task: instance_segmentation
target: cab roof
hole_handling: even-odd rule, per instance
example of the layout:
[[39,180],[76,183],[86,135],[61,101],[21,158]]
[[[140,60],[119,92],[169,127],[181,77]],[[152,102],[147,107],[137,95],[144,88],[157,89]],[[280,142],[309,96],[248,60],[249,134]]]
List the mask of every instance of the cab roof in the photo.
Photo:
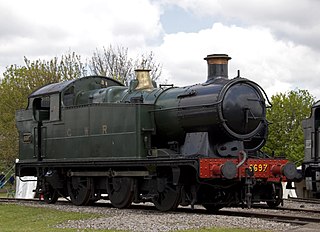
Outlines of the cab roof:
[[62,82],[49,84],[42,87],[41,87],[30,94],[28,98],[33,98],[39,96],[50,95],[56,93],[60,93],[69,88],[69,86],[76,86],[80,89],[83,88],[88,90],[102,88],[101,86],[104,85],[104,87],[111,86],[125,86],[120,82],[118,81],[108,77],[98,76],[86,76],[88,77],[84,77],[72,80],[64,81]]

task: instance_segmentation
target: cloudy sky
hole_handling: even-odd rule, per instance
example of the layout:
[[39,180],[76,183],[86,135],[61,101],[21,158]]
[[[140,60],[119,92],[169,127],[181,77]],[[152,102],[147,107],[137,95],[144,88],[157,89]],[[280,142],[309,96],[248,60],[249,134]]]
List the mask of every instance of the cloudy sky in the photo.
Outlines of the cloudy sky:
[[309,90],[316,98],[320,100],[320,1],[316,0],[218,0],[27,0],[0,0],[0,77],[7,66],[14,64],[22,65],[24,56],[30,59],[49,59],[73,51],[85,58],[91,56],[95,49],[101,49],[110,45],[127,47],[132,58],[145,52],[153,51],[158,62],[163,64],[163,72],[162,79],[179,86],[204,82],[206,78],[206,64],[203,59],[206,55],[216,53],[225,53],[232,57],[229,67],[229,76],[234,77],[239,68],[241,75],[257,82],[265,89],[269,95],[298,88]]

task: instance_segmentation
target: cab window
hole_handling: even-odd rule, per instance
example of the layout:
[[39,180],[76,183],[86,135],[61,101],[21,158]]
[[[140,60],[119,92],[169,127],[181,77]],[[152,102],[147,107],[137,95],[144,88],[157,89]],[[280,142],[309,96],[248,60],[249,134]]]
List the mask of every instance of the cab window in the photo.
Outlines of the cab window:
[[33,111],[34,119],[39,122],[44,121],[55,121],[60,119],[60,99],[59,94],[53,94],[55,95],[48,96],[44,96],[38,97],[33,100]]

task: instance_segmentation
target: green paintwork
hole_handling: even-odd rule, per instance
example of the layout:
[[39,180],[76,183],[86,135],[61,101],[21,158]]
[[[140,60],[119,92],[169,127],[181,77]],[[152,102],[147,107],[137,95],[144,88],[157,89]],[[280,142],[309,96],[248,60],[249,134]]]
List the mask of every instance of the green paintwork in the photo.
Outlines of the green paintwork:
[[[135,89],[133,84],[128,88],[112,79],[104,77],[93,76],[45,86],[30,95],[28,109],[17,112],[17,124],[20,135],[20,159],[81,159],[85,158],[92,159],[145,158],[152,148],[167,148],[169,143],[184,145],[186,133],[203,132],[209,132],[213,134],[216,142],[227,142],[237,138],[250,139],[266,126],[264,118],[264,100],[254,83],[242,78],[216,80],[216,82],[200,84],[179,88],[154,88],[154,86],[144,90]],[[238,132],[236,129],[248,128],[250,118],[251,129]],[[257,117],[249,117],[249,112],[256,112]],[[251,95],[247,93],[248,88],[253,91]],[[238,99],[237,95],[242,96],[244,100]],[[225,119],[224,113],[228,116],[229,121]],[[30,140],[23,140],[29,136]],[[238,116],[233,119],[233,114]],[[244,112],[248,112],[246,118]]]
[[56,123],[46,122],[43,126],[47,128],[47,133],[45,141],[47,147],[45,157],[46,159],[67,158],[110,158],[114,157],[119,158],[145,157],[147,152],[143,143],[144,136],[150,136],[143,133],[142,129],[152,127],[152,123],[149,111],[153,109],[152,105],[104,104],[96,104],[88,106],[67,108],[62,110],[63,123]]
[[20,152],[19,159],[24,160],[29,159],[34,159],[35,139],[34,134],[34,130],[37,126],[36,120],[35,122],[33,118],[32,110],[20,110],[16,112],[16,122],[17,128],[19,132],[19,144]]
[[[20,160],[37,159],[37,145],[41,146],[41,156],[43,160],[66,159],[86,159],[141,158],[146,157],[148,153],[148,148],[154,128],[154,121],[153,117],[154,105],[148,104],[114,103],[119,101],[126,95],[128,95],[128,89],[110,79],[101,77],[87,77],[66,83],[55,84],[50,87],[46,86],[47,92],[40,89],[29,96],[29,109],[17,111],[17,125],[20,136]],[[48,105],[44,106],[40,105],[40,99],[46,99]],[[23,140],[28,134],[31,137],[30,141]],[[38,131],[38,126],[41,126],[41,132]],[[41,133],[41,138],[38,139],[38,133]],[[106,86],[100,85],[107,82]]]

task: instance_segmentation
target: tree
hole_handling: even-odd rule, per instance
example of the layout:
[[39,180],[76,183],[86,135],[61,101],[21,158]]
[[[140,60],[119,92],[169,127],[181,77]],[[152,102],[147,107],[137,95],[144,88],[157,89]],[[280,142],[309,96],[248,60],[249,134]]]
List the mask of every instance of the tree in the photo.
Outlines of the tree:
[[159,63],[155,63],[154,55],[153,51],[148,54],[143,54],[135,60],[128,57],[128,49],[123,47],[114,48],[110,45],[108,49],[104,48],[102,52],[97,49],[94,53],[93,56],[89,62],[89,67],[93,75],[98,75],[107,76],[117,80],[127,85],[133,79],[135,75],[134,70],[138,68],[141,69],[150,69],[151,71],[150,75],[153,80],[157,80],[161,75],[162,67]]
[[129,79],[132,72],[132,59],[128,58],[128,49],[123,47],[117,47],[116,51],[110,44],[109,49],[103,48],[103,53],[97,49],[93,54],[93,56],[89,62],[89,66],[92,73],[95,75],[107,76],[124,83]]
[[306,90],[301,90],[293,90],[285,94],[281,93],[271,97],[272,108],[267,108],[267,118],[270,123],[268,140],[264,149],[265,151],[270,153],[274,150],[275,155],[280,156],[284,155],[290,160],[300,165],[303,159],[304,153],[304,138],[302,124],[302,120],[310,116],[310,112],[311,107],[314,102],[314,97]]
[[[64,55],[60,58],[56,57],[48,61],[44,60],[38,60],[32,61],[25,57],[24,58],[25,65],[21,66],[13,65],[7,68],[0,83],[0,159],[8,165],[12,164],[18,153],[18,134],[15,125],[15,114],[16,110],[27,107],[27,99],[28,95],[38,88],[48,84],[62,81],[75,79],[87,75],[101,75],[110,77],[118,80],[126,84],[134,77],[134,68],[140,68],[151,69],[151,77],[155,80],[160,76],[161,72],[162,66],[154,61],[154,55],[151,51],[149,54],[142,55],[139,59],[134,60],[128,57],[128,48],[119,47],[115,50],[111,45],[108,49],[104,49],[103,52],[96,50],[91,60],[87,63],[83,63],[80,56],[75,54],[74,52]],[[91,74],[88,70],[88,67],[91,71]]]
[[1,80],[0,87],[0,159],[7,163],[8,166],[15,161],[13,160],[17,157],[18,147],[18,136],[15,124],[15,114],[16,110],[24,108],[27,106],[27,98],[29,94],[41,86],[51,83],[77,78],[86,74],[85,67],[81,61],[81,57],[73,53],[67,55],[63,55],[60,60],[56,57],[48,61],[37,60],[35,61],[31,61],[25,57],[24,59],[25,65],[23,66],[12,65],[6,69],[3,75],[5,77]]
[[134,69],[146,69],[150,70],[150,75],[152,80],[156,81],[161,76],[162,70],[162,66],[160,63],[156,63],[155,60],[154,54],[153,52],[149,52],[151,53],[141,55],[139,59],[138,57],[135,62]]

